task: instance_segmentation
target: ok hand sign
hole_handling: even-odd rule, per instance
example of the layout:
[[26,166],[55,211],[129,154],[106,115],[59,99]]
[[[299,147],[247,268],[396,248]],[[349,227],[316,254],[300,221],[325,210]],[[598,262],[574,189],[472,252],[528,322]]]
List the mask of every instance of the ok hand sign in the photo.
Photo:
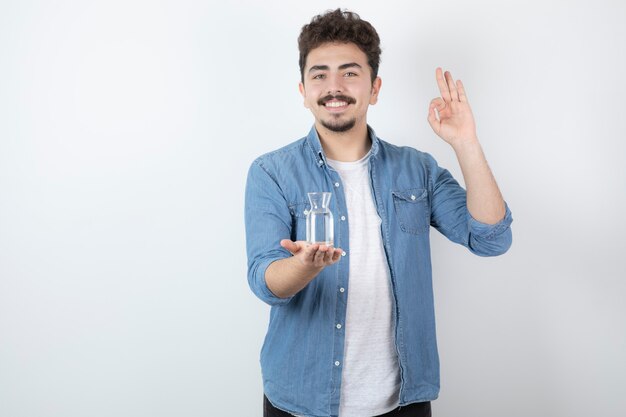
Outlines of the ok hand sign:
[[[441,97],[434,98],[430,103],[428,117],[428,121],[435,133],[445,141],[454,147],[464,141],[476,140],[476,129],[473,115],[465,93],[462,82],[458,79],[455,84],[449,71],[445,71],[445,81],[442,73],[442,69],[438,67],[436,70],[436,80],[441,93]],[[435,108],[439,114],[439,118],[436,117]]]

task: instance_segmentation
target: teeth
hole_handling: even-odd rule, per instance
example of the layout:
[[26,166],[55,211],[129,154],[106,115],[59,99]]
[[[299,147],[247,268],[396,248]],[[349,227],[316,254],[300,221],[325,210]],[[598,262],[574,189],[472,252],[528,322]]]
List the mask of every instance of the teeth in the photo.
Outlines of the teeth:
[[347,103],[342,101],[339,101],[335,102],[328,102],[324,105],[327,107],[339,107],[347,105]]

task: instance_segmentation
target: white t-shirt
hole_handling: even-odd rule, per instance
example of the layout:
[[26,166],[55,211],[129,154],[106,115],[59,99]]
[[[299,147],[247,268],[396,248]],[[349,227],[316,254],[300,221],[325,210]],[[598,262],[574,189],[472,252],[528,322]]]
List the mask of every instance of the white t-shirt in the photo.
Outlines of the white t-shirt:
[[383,414],[397,408],[399,401],[400,373],[394,336],[393,307],[390,276],[381,236],[381,219],[377,213],[370,186],[368,163],[370,152],[363,159],[353,162],[341,162],[327,159],[328,165],[337,171],[342,179],[348,212],[350,253],[349,262],[349,278],[346,320],[343,328],[346,333],[339,412],[339,417],[359,417]]

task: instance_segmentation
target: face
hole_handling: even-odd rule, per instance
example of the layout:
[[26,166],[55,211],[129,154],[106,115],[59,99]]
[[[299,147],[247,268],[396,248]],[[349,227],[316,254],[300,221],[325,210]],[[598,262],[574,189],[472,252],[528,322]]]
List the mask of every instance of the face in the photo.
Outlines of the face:
[[367,56],[353,43],[326,43],[310,51],[307,57],[303,75],[304,83],[300,83],[299,89],[304,99],[304,106],[311,110],[315,118],[317,127],[322,126],[333,132],[347,132],[355,128],[362,128],[366,126],[366,115],[368,106],[376,103],[381,84],[381,79],[377,77],[372,84],[371,77],[371,69],[367,62]]

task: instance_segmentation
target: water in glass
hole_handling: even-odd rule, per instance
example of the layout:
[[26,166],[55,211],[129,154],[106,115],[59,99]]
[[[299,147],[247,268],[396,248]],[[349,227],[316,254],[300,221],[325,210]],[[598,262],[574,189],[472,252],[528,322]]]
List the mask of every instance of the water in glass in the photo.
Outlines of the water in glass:
[[334,226],[333,215],[329,208],[330,199],[332,194],[329,192],[310,192],[308,195],[311,207],[307,214],[306,223],[306,238],[308,243],[324,244],[329,246],[333,245],[334,233]]

